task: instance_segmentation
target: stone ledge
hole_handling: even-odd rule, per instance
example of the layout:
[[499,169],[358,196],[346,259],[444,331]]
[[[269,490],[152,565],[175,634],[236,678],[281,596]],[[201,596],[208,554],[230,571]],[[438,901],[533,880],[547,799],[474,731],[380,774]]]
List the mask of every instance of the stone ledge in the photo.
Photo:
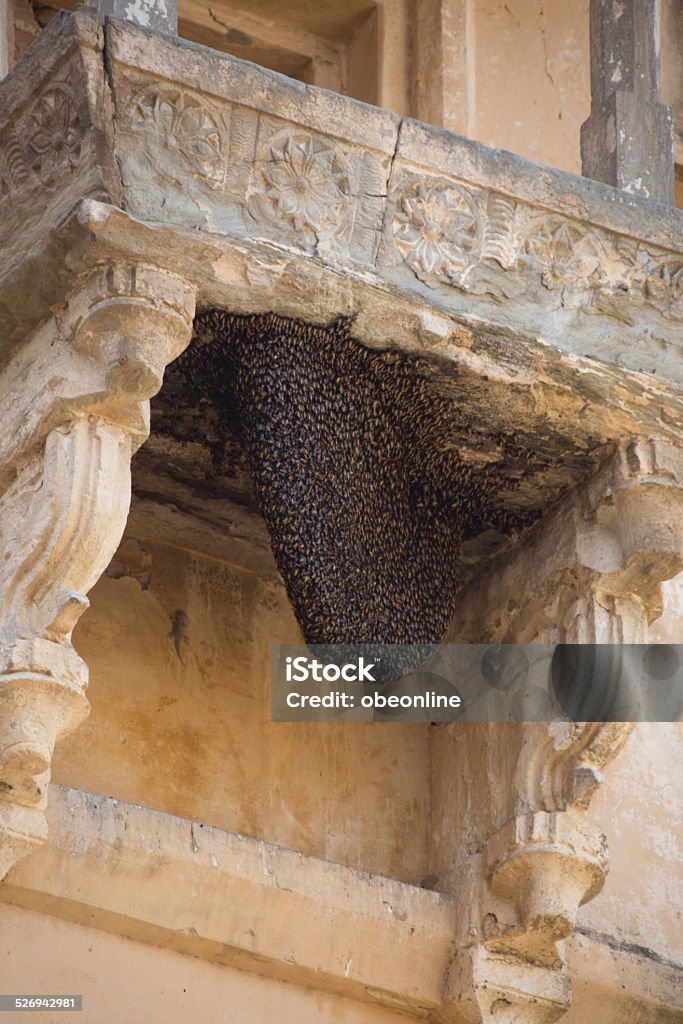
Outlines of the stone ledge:
[[[397,281],[389,281],[374,270],[343,265],[260,239],[235,238],[169,225],[152,226],[111,205],[90,199],[82,202],[72,216],[44,240],[44,245],[0,280],[0,329],[7,309],[15,323],[0,333],[0,347],[22,345],[21,337],[29,328],[29,317],[49,316],[51,307],[57,314],[70,280],[88,272],[92,266],[129,261],[177,273],[198,286],[198,308],[217,306],[241,313],[273,312],[317,323],[328,323],[341,315],[353,318],[353,336],[370,347],[391,348],[425,357],[440,387],[452,397],[463,422],[469,423],[475,432],[454,438],[466,460],[496,460],[511,481],[502,500],[513,508],[544,509],[596,468],[607,447],[620,437],[657,438],[679,444],[683,398],[680,360],[662,361],[662,373],[655,376],[637,371],[662,355],[654,338],[643,336],[638,348],[615,342],[608,362],[590,358],[580,350],[566,355],[536,336],[480,321],[473,313],[459,314],[438,308]],[[496,436],[509,435],[536,453],[537,461],[520,466],[504,460]],[[35,292],[36,275],[42,280],[41,295]]]
[[384,1005],[420,1017],[431,1013],[441,1003],[454,932],[454,899],[382,877],[369,875],[256,840],[147,809],[56,785],[50,792],[49,840],[37,853],[14,867],[0,891],[5,901],[261,975]]
[[[207,48],[120,23],[109,22],[105,52],[86,15],[76,14],[72,23],[61,22],[0,86],[1,102],[12,122],[0,135],[0,191],[11,198],[12,222],[6,226],[9,265],[27,259],[31,245],[55,229],[81,197],[110,198],[142,221],[190,230],[210,248],[215,237],[267,240],[301,260],[344,275],[371,275],[385,287],[395,285],[424,311],[426,337],[437,346],[442,335],[441,313],[469,320],[477,330],[506,330],[567,354],[657,375],[680,384],[680,323],[683,316],[683,216],[681,212],[584,178],[565,174],[320,89],[310,87]],[[0,283],[0,328],[3,334],[28,329],[29,313],[15,309],[21,299]],[[58,158],[42,151],[45,131],[64,135]],[[48,210],[37,223],[35,195],[49,188]],[[248,284],[253,293],[262,291],[255,259]],[[299,289],[289,284],[293,306],[300,301]],[[71,49],[66,60],[61,43],[68,37]],[[205,260],[196,277],[200,282],[208,270]],[[44,82],[34,95],[33,79]]]
[[[249,972],[401,1010],[412,1017],[452,1020],[452,1010],[442,1006],[444,977],[453,952],[454,900],[450,897],[356,871],[280,847],[134,805],[59,786],[50,787],[50,836],[45,846],[15,866],[0,889],[0,899],[8,903]],[[606,1024],[677,1024],[683,1011],[683,967],[607,936],[577,931],[565,944],[575,1003],[567,1018],[568,1024],[581,1020],[583,1002],[600,998]]]
[[581,1006],[584,989],[591,994],[593,1002],[587,999],[588,1005],[600,1004],[602,1024],[678,1024],[683,1018],[683,965],[666,962],[654,952],[617,941],[608,936],[577,930],[565,945],[570,974],[574,979],[575,1007],[568,1015],[567,1024],[581,1020]]

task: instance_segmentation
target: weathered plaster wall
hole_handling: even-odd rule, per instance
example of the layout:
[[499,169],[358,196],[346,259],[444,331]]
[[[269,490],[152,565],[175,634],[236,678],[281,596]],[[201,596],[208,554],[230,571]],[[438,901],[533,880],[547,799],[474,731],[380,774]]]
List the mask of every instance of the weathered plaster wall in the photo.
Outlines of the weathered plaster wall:
[[[317,1024],[321,1021],[342,1024],[400,1024],[407,1019],[404,1015],[359,1002],[268,979],[198,959],[7,904],[0,904],[0,925],[3,936],[3,990],[7,992],[33,992],[36,988],[36,964],[40,964],[40,990],[45,993],[83,994],[83,1012],[73,1016],[91,1024],[147,1024],[151,1021],[162,1021],[166,1024],[185,1024],[189,1021],[220,1021],[226,1024],[261,1024],[270,1020],[283,1024]],[[64,1024],[69,1014],[40,1012],[40,1024]],[[32,1015],[24,1013],[12,1016],[28,1021]]]
[[507,149],[534,160],[574,173],[580,173],[579,127],[590,111],[589,36],[588,0],[578,0],[570,4],[560,0],[510,0],[507,4],[494,0],[480,0],[475,4],[474,43],[474,84],[470,98],[470,134],[486,145]]
[[[126,556],[115,558],[111,572],[135,575],[104,576],[91,594],[92,603],[74,635],[75,645],[90,667],[91,714],[84,726],[58,746],[54,764],[53,781],[234,830],[354,867],[417,883],[427,874],[429,726],[307,725],[271,724],[269,704],[270,653],[272,642],[297,642],[299,634],[282,586],[215,559],[162,545],[131,545],[129,541],[122,546]],[[174,631],[181,610],[184,618]]]
[[679,783],[683,766],[683,723],[639,723],[622,754],[606,769],[606,782],[599,791],[588,812],[589,819],[598,824],[607,835],[610,852],[610,872],[603,892],[580,912],[579,926],[611,935],[647,948],[680,964],[683,960],[683,827],[683,792]]

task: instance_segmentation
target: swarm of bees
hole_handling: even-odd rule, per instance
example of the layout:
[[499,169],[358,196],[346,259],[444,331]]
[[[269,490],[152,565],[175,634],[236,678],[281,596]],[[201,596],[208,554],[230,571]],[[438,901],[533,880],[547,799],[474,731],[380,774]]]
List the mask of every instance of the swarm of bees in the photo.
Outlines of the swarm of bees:
[[461,542],[490,528],[509,533],[524,523],[495,505],[493,498],[500,484],[493,467],[471,468],[446,436],[452,419],[452,399],[436,392],[424,361],[398,352],[369,350],[351,337],[352,321],[342,318],[327,326],[311,325],[272,314],[240,316],[214,308],[197,316],[193,343],[179,360],[193,402],[208,401],[218,409],[227,439],[237,436],[247,453],[255,494],[270,534],[273,552],[302,632],[309,645],[414,645],[401,661],[400,674],[424,658],[424,650],[441,639],[453,614],[458,583],[457,556]]

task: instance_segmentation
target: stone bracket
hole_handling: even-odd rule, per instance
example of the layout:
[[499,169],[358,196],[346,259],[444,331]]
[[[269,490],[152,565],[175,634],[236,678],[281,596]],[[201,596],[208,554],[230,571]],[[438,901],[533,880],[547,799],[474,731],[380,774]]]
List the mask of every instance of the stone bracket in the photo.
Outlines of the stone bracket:
[[190,339],[194,308],[194,290],[181,278],[145,265],[112,264],[98,268],[77,281],[65,304],[13,354],[0,380],[7,425],[0,445],[3,468],[0,493],[0,545],[5,556],[0,567],[0,868],[4,873],[13,862],[45,839],[44,814],[53,748],[58,739],[76,728],[87,715],[87,668],[72,646],[70,634],[88,604],[86,594],[107,566],[121,538],[130,505],[130,457],[148,433],[149,398],[160,388],[165,365],[179,354]]
[[474,889],[466,913],[479,917],[470,927],[470,938],[460,947],[449,976],[447,1002],[452,1002],[453,1012],[476,1024],[547,1024],[558,1019],[570,1007],[571,989],[565,963],[556,943],[572,934],[579,905],[593,898],[601,890],[607,870],[605,840],[600,832],[587,826],[576,813],[539,812],[515,817],[491,838],[472,874]]
[[456,643],[461,636],[469,642],[538,643],[645,643],[648,626],[662,611],[662,583],[683,570],[683,450],[653,441],[623,441],[605,465],[592,478],[567,496],[525,539],[525,546],[517,546],[498,559],[485,580],[477,580],[461,594],[458,621],[449,638]]
[[608,869],[606,841],[601,831],[586,821],[583,813],[602,777],[603,768],[619,753],[633,727],[629,724],[563,723],[525,725],[523,739],[511,769],[496,744],[504,741],[499,728],[481,734],[488,748],[478,754],[486,760],[493,776],[491,785],[508,791],[515,810],[505,822],[482,839],[469,856],[461,857],[456,867],[458,907],[456,951],[447,982],[445,1003],[453,1019],[479,1024],[549,1024],[563,1015],[571,1003],[571,988],[562,941],[573,934],[579,907],[594,898],[601,891]]

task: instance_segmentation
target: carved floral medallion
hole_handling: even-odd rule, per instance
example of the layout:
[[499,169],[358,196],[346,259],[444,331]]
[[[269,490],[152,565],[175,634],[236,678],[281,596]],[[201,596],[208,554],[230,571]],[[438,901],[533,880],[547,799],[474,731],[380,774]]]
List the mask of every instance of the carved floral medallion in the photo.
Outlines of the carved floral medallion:
[[196,175],[200,176],[212,189],[224,185],[227,165],[227,132],[220,116],[206,101],[187,91],[175,88],[148,87],[136,93],[126,112],[125,125],[134,132],[152,132],[169,159],[157,168],[175,181],[183,172],[177,161],[181,161]]
[[40,178],[44,185],[48,185],[66,168],[73,170],[78,164],[81,152],[82,130],[74,102],[64,87],[55,86],[41,96],[29,115],[26,125],[26,132],[28,140],[27,151],[30,165]]
[[331,239],[343,233],[351,222],[349,215],[352,191],[350,168],[346,159],[337,147],[327,141],[307,133],[298,132],[290,134],[281,134],[270,141],[268,157],[262,167],[263,197],[262,209],[272,222],[285,222],[309,240]]
[[415,181],[402,195],[396,207],[392,227],[394,244],[403,259],[418,276],[435,276],[451,281],[463,281],[468,270],[476,260],[481,237],[481,218],[474,196],[466,190],[455,185],[431,184]]

